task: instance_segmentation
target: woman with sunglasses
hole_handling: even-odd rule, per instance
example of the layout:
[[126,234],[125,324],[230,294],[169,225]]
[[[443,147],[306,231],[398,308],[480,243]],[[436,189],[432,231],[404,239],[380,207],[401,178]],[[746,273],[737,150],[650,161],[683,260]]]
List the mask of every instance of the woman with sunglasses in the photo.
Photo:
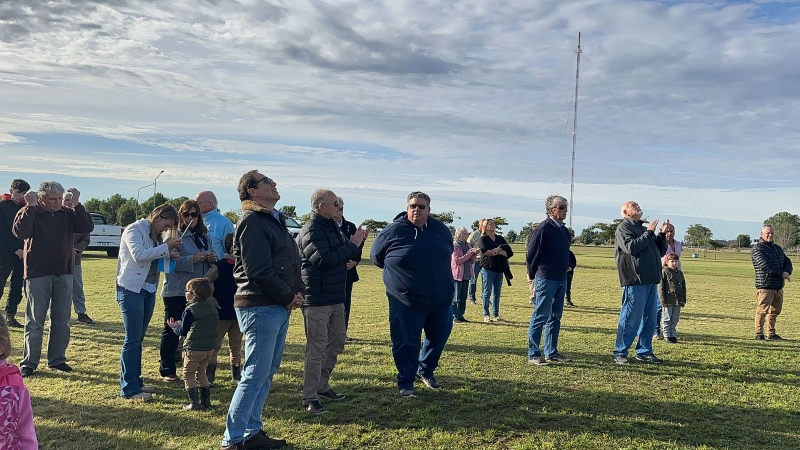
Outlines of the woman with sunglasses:
[[172,273],[166,273],[162,294],[164,302],[164,320],[161,338],[160,353],[160,373],[164,382],[181,382],[176,373],[176,352],[179,342],[179,338],[167,324],[170,318],[179,321],[187,304],[185,293],[185,288],[188,281],[194,278],[201,278],[217,260],[208,231],[200,215],[200,207],[198,202],[193,200],[185,200],[178,210],[179,224],[175,233],[182,239],[182,243],[174,251],[178,254]]
[[[508,275],[510,285],[510,273],[508,259],[514,254],[504,237],[496,234],[496,223],[491,219],[485,219],[481,243],[482,257],[481,261],[482,295],[484,322],[501,322],[505,321],[499,316],[500,296],[504,274]],[[491,295],[492,299],[492,306],[491,317],[489,308]]]
[[154,310],[159,274],[157,264],[158,260],[170,256],[170,251],[181,245],[181,240],[177,236],[167,240],[162,239],[162,233],[178,226],[178,215],[173,205],[165,204],[154,209],[146,219],[142,219],[127,226],[122,235],[117,266],[116,281],[117,300],[120,306],[125,333],[121,354],[120,396],[129,399],[147,400],[152,399],[153,387],[144,385],[141,375],[142,342]]

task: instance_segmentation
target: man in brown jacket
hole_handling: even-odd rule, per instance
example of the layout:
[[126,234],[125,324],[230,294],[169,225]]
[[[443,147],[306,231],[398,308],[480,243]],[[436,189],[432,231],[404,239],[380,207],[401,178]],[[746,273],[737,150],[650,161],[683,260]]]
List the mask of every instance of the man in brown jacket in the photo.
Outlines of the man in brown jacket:
[[[25,196],[26,205],[16,215],[13,227],[13,234],[24,242],[24,273],[27,302],[23,349],[23,357],[20,363],[22,377],[32,376],[38,366],[41,354],[44,324],[50,310],[50,325],[47,355],[49,368],[69,373],[72,369],[66,362],[66,349],[69,344],[74,262],[74,233],[90,233],[94,227],[93,221],[79,200],[80,191],[71,187],[66,194],[61,184],[51,181],[41,183],[37,192],[29,191]],[[67,208],[62,205],[63,197],[71,198],[75,208]]]

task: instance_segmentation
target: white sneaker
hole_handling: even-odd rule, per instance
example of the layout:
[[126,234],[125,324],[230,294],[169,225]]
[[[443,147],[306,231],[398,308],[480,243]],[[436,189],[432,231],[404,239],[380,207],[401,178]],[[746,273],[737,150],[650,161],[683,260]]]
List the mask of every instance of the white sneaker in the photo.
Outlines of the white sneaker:
[[126,397],[127,400],[138,400],[147,401],[152,399],[153,395],[150,393],[145,392],[141,392],[137,394],[129,397]]
[[490,317],[488,316],[484,316],[483,320],[485,324],[486,323],[490,323],[491,321]]

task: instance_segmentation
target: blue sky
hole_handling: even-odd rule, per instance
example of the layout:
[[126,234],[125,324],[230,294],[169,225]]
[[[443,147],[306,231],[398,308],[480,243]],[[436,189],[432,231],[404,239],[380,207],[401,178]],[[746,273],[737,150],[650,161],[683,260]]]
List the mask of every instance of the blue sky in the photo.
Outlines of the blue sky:
[[80,189],[85,197],[136,196],[162,169],[158,190],[173,197],[210,189],[217,193],[223,210],[238,209],[235,186],[241,173],[256,168],[277,180],[283,201],[306,213],[314,188],[330,188],[345,198],[347,218],[389,220],[402,209],[408,191],[428,191],[435,211],[454,211],[460,226],[484,216],[505,216],[516,230],[543,217],[543,198],[554,193],[569,196],[572,111],[577,33],[583,32],[573,226],[578,231],[594,222],[614,220],[624,200],[638,200],[649,218],[671,219],[680,238],[688,225],[700,223],[712,229],[716,238],[734,238],[738,233],[758,234],[760,222],[779,211],[800,212],[800,182],[798,69],[791,56],[800,53],[800,9],[796,2],[576,0],[439,2],[383,1],[296,2],[222,1],[217,2],[120,0],[79,2],[21,0],[0,4],[0,186],[21,175],[33,184],[50,178]]

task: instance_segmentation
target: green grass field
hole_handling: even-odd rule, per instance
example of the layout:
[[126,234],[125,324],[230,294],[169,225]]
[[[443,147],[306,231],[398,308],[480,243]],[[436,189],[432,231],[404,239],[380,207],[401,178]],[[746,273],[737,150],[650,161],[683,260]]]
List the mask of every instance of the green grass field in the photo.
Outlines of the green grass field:
[[[682,345],[655,344],[655,353],[667,361],[661,366],[639,364],[615,365],[611,357],[621,296],[611,248],[574,248],[578,261],[572,299],[579,306],[565,310],[559,349],[575,361],[571,365],[536,367],[526,363],[527,327],[531,312],[523,262],[524,249],[518,245],[512,266],[515,276],[513,287],[504,286],[500,312],[508,323],[484,325],[480,306],[468,305],[466,317],[476,322],[455,326],[436,374],[445,388],[434,392],[419,384],[417,399],[401,399],[397,392],[388,331],[387,306],[379,269],[363,263],[360,268],[361,281],[355,285],[350,335],[359,340],[347,345],[331,381],[335,388],[349,396],[343,402],[325,402],[329,414],[312,418],[300,407],[304,337],[300,312],[293,314],[282,367],[277,374],[263,416],[268,434],[286,438],[295,449],[800,449],[800,407],[798,286],[788,283],[784,311],[778,322],[778,332],[792,341],[760,342],[752,341],[755,298],[752,267],[747,253],[708,253],[707,258],[691,259],[688,248],[683,255],[689,295],[678,329]],[[146,382],[159,388],[154,402],[129,402],[118,397],[119,354],[123,333],[114,293],[115,260],[90,252],[83,261],[89,313],[97,322],[96,326],[74,325],[67,356],[76,371],[66,375],[43,368],[26,381],[32,396],[37,431],[42,449],[219,449],[228,404],[233,390],[229,370],[222,365],[213,394],[214,410],[191,413],[180,409],[186,400],[182,386],[163,384],[157,374],[161,299],[145,342],[143,369]],[[21,354],[22,331],[12,331],[15,353],[9,360],[17,364]]]

